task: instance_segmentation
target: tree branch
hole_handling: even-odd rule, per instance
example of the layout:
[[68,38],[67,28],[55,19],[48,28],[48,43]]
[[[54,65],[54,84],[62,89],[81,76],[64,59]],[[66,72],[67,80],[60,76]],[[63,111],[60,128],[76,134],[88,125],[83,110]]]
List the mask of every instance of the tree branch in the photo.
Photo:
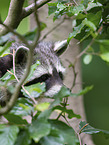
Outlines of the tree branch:
[[[32,3],[32,4],[25,8],[23,8],[22,15],[22,19],[28,16],[34,12],[35,8],[35,3]],[[37,9],[41,7],[47,3],[51,1],[52,0],[39,0],[36,2],[37,8]]]
[[[7,17],[4,22],[4,24],[14,29],[16,28],[21,20],[21,16],[20,18],[22,11],[23,5],[25,0],[11,0],[8,13]],[[0,36],[7,33],[8,32],[6,28],[4,26],[0,25]]]
[[[11,0],[9,8],[9,10],[6,20],[4,21],[4,25],[5,24],[13,29],[16,29],[22,20],[23,19],[31,14],[35,11],[35,3],[33,3],[27,7],[25,8],[23,8],[23,5],[25,0]],[[39,0],[36,2],[37,8],[37,9],[41,7],[48,2],[52,0]],[[0,25],[0,36],[3,35],[4,35],[9,32],[3,25]]]

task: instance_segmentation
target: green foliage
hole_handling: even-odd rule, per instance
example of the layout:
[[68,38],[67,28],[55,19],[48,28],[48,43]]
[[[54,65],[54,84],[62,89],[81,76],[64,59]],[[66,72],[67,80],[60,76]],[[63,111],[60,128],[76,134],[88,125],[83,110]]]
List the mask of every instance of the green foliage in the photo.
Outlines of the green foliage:
[[[45,93],[45,84],[43,83],[39,83],[29,86],[25,86],[25,89],[29,92],[30,96],[36,98],[40,96],[44,91]],[[26,91],[22,89],[21,91],[22,91],[24,96],[29,97],[29,95],[25,92]]]
[[[106,53],[105,51],[106,47],[109,48],[109,45],[104,42],[105,43],[101,43],[101,41],[106,41],[103,39],[107,39],[108,42],[109,36],[109,15],[108,11],[109,7],[109,1],[104,1],[98,0],[94,1],[88,0],[81,0],[80,4],[74,3],[68,1],[51,3],[48,4],[49,11],[49,15],[53,14],[54,16],[53,21],[54,19],[54,21],[62,16],[68,15],[66,16],[71,17],[73,16],[73,19],[75,19],[75,24],[73,27],[73,32],[70,32],[69,35],[68,39],[68,43],[70,42],[72,38],[76,38],[77,39],[81,42],[84,42],[88,40],[89,39],[91,39],[92,43],[87,47],[89,47],[97,42],[99,50],[96,55],[100,56],[101,59],[105,61],[109,62],[109,56],[108,49]],[[88,54],[84,59],[84,63],[87,64],[89,64],[90,63],[92,59],[92,55]],[[55,10],[54,8],[52,12],[52,7],[55,7]],[[101,54],[101,50],[102,48],[102,52]],[[92,52],[94,53],[96,50]],[[87,53],[87,50],[86,51]]]
[[[35,144],[40,145],[79,145],[79,141],[76,134],[74,130],[68,123],[67,118],[71,119],[75,117],[79,119],[82,117],[78,114],[75,114],[72,109],[68,109],[68,99],[71,95],[71,97],[77,97],[83,95],[92,90],[93,86],[88,86],[77,93],[73,95],[64,85],[59,92],[52,97],[51,102],[36,103],[32,100],[39,98],[45,91],[45,83],[39,83],[34,85],[26,86],[21,89],[21,97],[23,96],[25,98],[19,98],[14,106],[10,112],[3,117],[9,122],[5,124],[0,124],[0,144],[7,145],[31,145]],[[103,60],[109,63],[109,16],[108,12],[109,6],[109,1],[107,0],[101,1],[103,0],[81,0],[80,5],[74,2],[70,2],[70,0],[59,0],[56,2],[48,3],[48,15],[53,15],[53,22],[63,16],[73,18],[73,31],[69,33],[68,39],[67,40],[69,44],[72,38],[78,39],[80,43],[88,41],[88,46],[84,49],[86,54],[83,59],[84,63],[88,64],[92,61],[92,57],[95,53]],[[91,127],[90,125],[83,121],[79,123],[80,130],[79,134],[83,133],[92,134],[103,134],[107,137],[109,137],[109,132]],[[11,72],[7,72],[0,80],[0,87],[6,88],[13,94],[15,86],[10,86],[10,82],[16,80],[12,69]],[[25,83],[25,84],[29,82],[34,74],[35,68],[41,63],[38,61],[31,66],[31,70],[29,75]],[[4,56],[10,53],[9,52],[8,49],[12,42],[8,42],[5,46],[2,46],[0,52],[0,56]],[[37,32],[37,28],[27,33],[23,36],[28,40],[33,40]],[[0,45],[4,45],[12,34],[9,33],[8,35],[0,37]],[[57,117],[53,120],[51,119],[51,115],[53,112],[57,112]],[[46,24],[41,22],[41,30],[46,29]],[[60,117],[63,117],[67,122],[67,124],[59,120]],[[94,50],[93,46],[96,42],[98,50]],[[31,119],[28,122],[28,116]]]
[[9,126],[0,124],[0,144],[9,145],[14,145],[14,143],[16,140],[19,130],[19,128],[15,125],[13,125]]
[[80,131],[80,133],[93,134],[98,134],[102,135],[100,134],[105,135],[106,138],[109,138],[109,131],[101,130],[102,129],[97,129],[91,126],[87,123],[84,121],[83,122],[81,121],[79,125]]
[[83,60],[84,64],[89,64],[92,60],[92,55],[88,54],[89,55],[85,55]]

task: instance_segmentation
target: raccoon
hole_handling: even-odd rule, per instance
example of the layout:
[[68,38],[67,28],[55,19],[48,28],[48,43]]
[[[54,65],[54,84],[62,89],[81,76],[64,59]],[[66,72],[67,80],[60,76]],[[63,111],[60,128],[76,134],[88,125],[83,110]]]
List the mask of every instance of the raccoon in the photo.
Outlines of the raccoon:
[[[63,40],[65,41],[58,42],[52,43],[54,42],[39,42],[34,50],[33,59],[33,64],[38,60],[40,61],[40,65],[37,66],[33,74],[33,75],[27,83],[23,85],[27,86],[40,82],[45,82],[46,89],[45,96],[51,96],[51,98],[54,94],[58,93],[63,85],[63,74],[65,73],[65,69],[61,63],[61,62],[58,56],[67,48],[67,40]],[[15,52],[15,56],[16,74],[18,78],[19,80],[24,72],[27,60],[28,53],[29,49],[23,44],[22,43],[14,42],[10,48],[10,50],[11,54],[14,48]],[[8,70],[13,68],[13,57],[10,53],[9,55],[0,58],[0,77],[2,77],[7,71]],[[1,99],[2,101],[2,98]]]

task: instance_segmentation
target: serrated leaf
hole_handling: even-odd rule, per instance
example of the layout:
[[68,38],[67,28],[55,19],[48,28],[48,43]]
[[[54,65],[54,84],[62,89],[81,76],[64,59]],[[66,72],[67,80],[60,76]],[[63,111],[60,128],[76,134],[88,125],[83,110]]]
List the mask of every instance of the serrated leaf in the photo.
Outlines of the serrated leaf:
[[79,125],[80,131],[80,133],[93,134],[99,134],[97,133],[105,135],[107,137],[109,137],[109,131],[101,130],[102,129],[97,129],[91,126],[87,123],[85,121],[81,121]]
[[50,145],[48,144],[53,145],[62,145],[66,144],[71,145],[77,145],[79,143],[75,135],[75,133],[73,129],[73,128],[70,127],[63,122],[61,121],[55,120],[51,120],[49,121],[51,125],[51,131],[49,135],[42,138],[40,141],[42,145]]
[[16,141],[17,135],[19,131],[19,128],[18,127],[13,125],[9,126],[0,124],[0,144],[3,145],[14,145],[15,141]]
[[94,23],[94,24],[97,28],[101,20],[102,15],[102,11],[101,10],[99,11],[95,14],[91,13],[87,14],[87,19],[93,23]]
[[61,11],[67,7],[67,6],[61,3],[59,3],[58,2],[57,7],[59,10],[60,11]]
[[[45,83],[36,83],[38,84],[34,84],[29,86],[25,86],[26,92],[27,91],[30,95],[30,96],[36,98],[40,96],[44,91],[45,93]],[[30,98],[29,96],[25,91],[25,90],[21,89],[21,92],[23,92],[23,95]]]
[[38,142],[42,137],[46,136],[50,133],[51,127],[50,123],[46,120],[44,119],[38,119],[34,121],[33,121],[31,126],[29,128],[30,137],[36,142]]
[[71,11],[74,15],[78,15],[80,12],[84,11],[84,5],[82,4],[77,5],[79,6],[71,6],[70,9],[70,13]]
[[96,7],[101,7],[102,5],[102,4],[98,2],[97,3],[93,3],[91,1],[88,5],[87,9],[85,10],[88,11],[93,8]]
[[54,106],[54,111],[55,109],[58,110],[62,111],[62,113],[64,113],[68,114],[68,118],[71,119],[75,117],[79,119],[81,118],[81,116],[77,114],[76,114],[72,111],[74,110],[68,109],[65,107],[59,106],[59,105],[55,107]]
[[84,24],[82,23],[76,27],[74,27],[74,29],[72,33],[70,33],[68,39],[67,38],[68,44],[72,38],[73,38],[78,34],[79,34],[84,26]]
[[31,141],[29,134],[27,130],[22,130],[24,131],[20,131],[17,137],[17,139],[14,145],[30,145]]
[[57,8],[57,3],[49,3],[47,4],[48,6],[48,15],[50,15],[56,12]]
[[89,55],[85,55],[83,59],[84,64],[86,64],[86,65],[90,63],[92,60],[92,55],[88,54]]

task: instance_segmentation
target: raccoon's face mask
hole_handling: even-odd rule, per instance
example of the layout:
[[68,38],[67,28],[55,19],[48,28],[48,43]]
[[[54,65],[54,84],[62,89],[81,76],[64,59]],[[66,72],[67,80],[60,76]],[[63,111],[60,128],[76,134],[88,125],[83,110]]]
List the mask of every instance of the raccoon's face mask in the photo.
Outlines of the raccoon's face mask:
[[[57,93],[58,93],[62,86],[63,74],[65,72],[65,68],[62,65],[59,58],[58,57],[67,47],[67,40],[63,40],[65,41],[53,43],[45,42],[40,42],[37,46],[34,51],[33,61],[33,65],[38,59],[40,61],[40,65],[36,67],[35,71],[34,71],[33,75],[27,83],[25,83],[25,86],[27,86],[40,82],[45,82],[46,88],[45,96],[52,96]],[[10,49],[15,49],[15,58],[16,74],[19,80],[24,72],[27,61],[28,52],[29,50],[28,48],[17,43],[14,43]],[[0,59],[0,77],[1,77],[6,73],[7,69],[11,69],[13,66],[13,59],[12,55],[8,55]]]

